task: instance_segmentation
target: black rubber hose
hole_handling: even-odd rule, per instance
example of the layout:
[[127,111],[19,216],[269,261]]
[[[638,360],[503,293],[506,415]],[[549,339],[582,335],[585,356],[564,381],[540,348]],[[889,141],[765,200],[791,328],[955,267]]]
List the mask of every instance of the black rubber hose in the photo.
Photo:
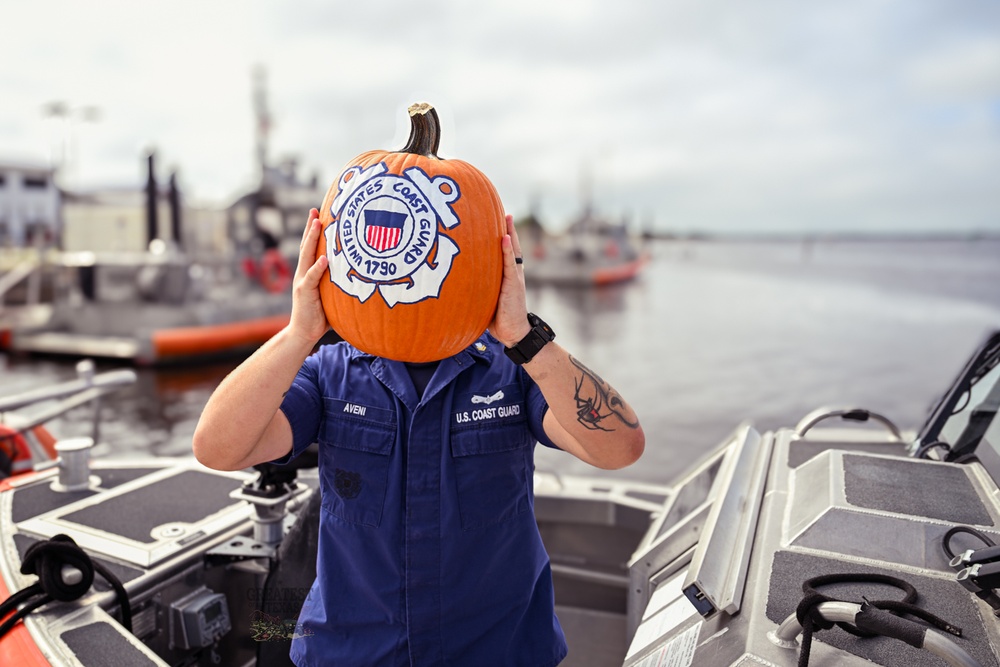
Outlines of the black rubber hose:
[[950,543],[955,534],[962,533],[966,533],[974,536],[978,538],[987,546],[996,546],[990,537],[980,531],[968,526],[963,526],[955,526],[947,531],[942,538],[942,548],[950,561],[955,555],[951,549]]

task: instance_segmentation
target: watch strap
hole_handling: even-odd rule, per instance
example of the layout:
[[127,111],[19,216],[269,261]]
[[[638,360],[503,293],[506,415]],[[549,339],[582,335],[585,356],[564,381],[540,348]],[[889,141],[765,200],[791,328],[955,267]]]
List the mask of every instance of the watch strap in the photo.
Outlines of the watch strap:
[[529,362],[546,344],[554,339],[555,335],[552,329],[536,315],[528,313],[528,321],[532,328],[526,336],[514,346],[504,348],[505,353],[516,365],[522,365]]

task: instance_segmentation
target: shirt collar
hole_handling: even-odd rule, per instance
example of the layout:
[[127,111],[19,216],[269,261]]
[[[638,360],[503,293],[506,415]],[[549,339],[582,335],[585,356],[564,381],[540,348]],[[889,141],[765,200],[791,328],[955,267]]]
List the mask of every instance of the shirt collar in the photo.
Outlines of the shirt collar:
[[493,358],[491,347],[498,344],[495,339],[486,332],[469,347],[450,357],[440,361],[438,368],[427,386],[423,399],[418,399],[411,380],[402,363],[363,352],[351,345],[351,359],[371,359],[371,369],[375,376],[412,411],[416,409],[418,403],[422,400],[429,400],[456,377],[473,366],[476,362],[489,366]]
[[[492,348],[500,343],[487,331],[468,347],[454,355],[443,360],[443,363],[453,359],[461,366],[467,366],[470,361],[479,361],[488,365],[492,363],[494,353]],[[349,343],[351,360],[362,358],[376,359],[378,356],[362,351]]]

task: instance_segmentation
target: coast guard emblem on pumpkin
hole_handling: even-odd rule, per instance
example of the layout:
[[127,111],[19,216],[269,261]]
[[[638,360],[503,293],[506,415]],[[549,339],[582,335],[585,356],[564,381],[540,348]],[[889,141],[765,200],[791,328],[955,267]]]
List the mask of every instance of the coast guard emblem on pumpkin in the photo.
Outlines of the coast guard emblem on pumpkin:
[[390,308],[399,303],[416,303],[425,299],[437,297],[460,249],[449,236],[439,231],[439,225],[449,230],[460,223],[451,206],[460,196],[458,184],[447,176],[431,177],[419,167],[409,167],[401,175],[389,174],[385,162],[365,168],[351,166],[340,176],[337,194],[331,205],[332,222],[325,231],[331,281],[346,293],[366,302],[377,290]]

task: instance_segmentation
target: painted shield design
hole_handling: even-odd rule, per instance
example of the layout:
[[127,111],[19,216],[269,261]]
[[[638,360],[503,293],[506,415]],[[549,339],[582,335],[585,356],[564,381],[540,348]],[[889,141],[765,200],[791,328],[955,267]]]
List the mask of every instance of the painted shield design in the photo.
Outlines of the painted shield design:
[[372,249],[380,253],[396,248],[399,244],[407,218],[407,214],[388,210],[379,210],[365,209],[364,213],[365,221],[365,240]]
[[451,206],[461,197],[458,184],[448,176],[430,176],[418,167],[410,167],[401,174],[390,174],[384,162],[364,168],[351,166],[341,175],[338,192],[329,209],[335,221],[325,231],[328,251],[330,281],[363,303],[377,291],[391,308],[400,303],[416,303],[424,299],[437,297],[459,251],[458,245],[438,227],[448,231],[460,223]]

